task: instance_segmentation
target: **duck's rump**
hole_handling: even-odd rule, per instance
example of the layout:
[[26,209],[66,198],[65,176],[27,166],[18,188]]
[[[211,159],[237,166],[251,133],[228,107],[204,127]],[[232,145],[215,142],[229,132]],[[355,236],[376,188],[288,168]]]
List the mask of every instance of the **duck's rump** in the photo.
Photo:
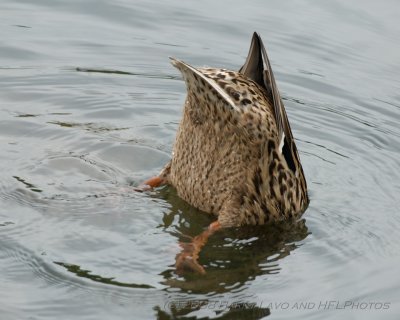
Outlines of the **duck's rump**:
[[246,181],[248,174],[256,164],[258,151],[256,146],[249,146],[247,139],[243,139],[234,127],[226,121],[217,122],[207,121],[199,123],[197,118],[192,116],[190,108],[185,108],[183,117],[178,131],[174,149],[169,178],[169,183],[176,188],[179,196],[192,205],[201,210],[218,215],[228,201],[236,194],[240,192]]

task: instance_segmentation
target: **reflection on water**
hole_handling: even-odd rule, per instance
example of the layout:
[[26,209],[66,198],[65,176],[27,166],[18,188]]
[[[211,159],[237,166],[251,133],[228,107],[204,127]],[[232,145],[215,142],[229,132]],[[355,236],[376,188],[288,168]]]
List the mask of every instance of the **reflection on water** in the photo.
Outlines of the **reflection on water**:
[[[170,288],[179,288],[183,292],[204,293],[221,293],[233,291],[240,292],[247,281],[253,280],[258,276],[265,274],[276,274],[280,271],[279,262],[298,247],[297,243],[306,238],[309,233],[304,219],[298,221],[262,226],[252,226],[222,230],[212,236],[200,255],[200,263],[206,268],[206,275],[188,273],[179,278],[175,273],[175,266],[173,265],[160,273],[164,279],[161,283]],[[170,187],[164,187],[158,192],[152,192],[154,198],[166,199],[169,204],[168,211],[164,211],[163,223],[158,225],[178,243],[188,241],[195,236],[206,226],[210,223],[212,217],[191,207],[177,196],[175,191]],[[95,275],[89,270],[83,269],[79,266],[65,262],[54,262],[80,277],[112,285],[139,288],[152,288],[152,286],[141,284],[125,283],[100,275]]]
[[138,76],[142,78],[151,78],[162,79],[166,79],[177,80],[182,78],[174,75],[170,75],[166,74],[167,75],[154,74],[136,73],[124,71],[114,70],[99,69],[79,68],[74,69],[79,72],[98,73],[112,74],[125,75],[129,75]]
[[[163,309],[158,306],[154,308],[156,312],[156,318],[160,320],[181,319],[194,319],[193,313],[200,310],[199,318],[204,319],[210,319],[210,317],[221,320],[230,319],[241,319],[258,320],[270,315],[270,309],[260,307],[254,304],[243,302],[244,303],[225,304],[218,301],[200,300],[202,301],[190,301],[186,302],[168,303],[168,308]],[[205,310],[207,311],[211,310],[211,312],[201,312]]]
[[[193,319],[197,318],[244,319],[276,318],[317,319],[357,318],[370,319],[397,317],[400,311],[398,278],[400,223],[398,212],[400,135],[399,57],[400,49],[399,5],[393,0],[387,2],[330,0],[324,2],[311,0],[291,2],[257,0],[245,5],[241,2],[189,1],[93,1],[4,0],[0,4],[2,41],[0,45],[0,278],[0,307],[3,319]],[[251,34],[257,30],[265,41],[293,130],[310,190],[311,203],[302,220],[296,223],[223,230],[212,236],[200,255],[200,262],[208,272],[203,276],[190,274],[180,277],[175,272],[175,255],[180,252],[179,244],[202,232],[215,218],[196,210],[177,197],[175,190],[167,186],[144,194],[132,191],[140,182],[158,172],[169,159],[185,96],[185,86],[176,70],[170,65],[168,57],[173,56],[197,66],[213,66],[237,70],[244,62]],[[317,302],[321,300],[389,302],[389,310],[284,310],[271,307],[275,303]]]
[[56,264],[61,266],[65,268],[70,272],[76,274],[77,276],[86,278],[96,282],[100,282],[105,284],[123,287],[138,288],[147,289],[154,288],[152,287],[144,284],[124,283],[116,281],[115,281],[113,277],[109,278],[102,277],[99,275],[91,274],[93,273],[89,270],[85,270],[76,265],[73,265],[61,262],[53,262]]
[[[289,255],[291,251],[297,248],[297,244],[307,236],[308,232],[304,219],[293,223],[287,223],[265,226],[234,228],[220,231],[213,235],[200,253],[199,261],[201,265],[205,267],[206,274],[202,276],[190,273],[178,278],[174,273],[174,266],[161,273],[165,279],[162,283],[172,288],[179,288],[183,291],[197,293],[223,293],[229,291],[240,292],[246,282],[264,274],[274,274],[280,271],[279,260]],[[164,223],[161,227],[165,228],[167,232],[176,237],[178,242],[187,242],[197,235],[211,222],[211,218],[195,209],[191,208],[181,200],[177,196],[173,190],[169,190],[161,195],[171,204],[170,212],[164,213]]]

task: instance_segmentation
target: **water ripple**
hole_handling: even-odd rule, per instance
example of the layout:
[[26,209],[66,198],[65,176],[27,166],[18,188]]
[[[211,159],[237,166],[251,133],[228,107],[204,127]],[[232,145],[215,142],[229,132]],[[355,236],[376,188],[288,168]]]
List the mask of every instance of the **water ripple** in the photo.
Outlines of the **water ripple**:
[[[231,318],[258,319],[271,314],[277,318],[337,319],[337,310],[277,310],[268,303],[328,300],[385,300],[393,303],[386,313],[341,310],[344,318],[362,317],[372,319],[398,314],[399,308],[394,303],[399,286],[395,282],[399,255],[400,219],[398,214],[400,185],[399,162],[400,149],[398,57],[400,52],[397,4],[392,0],[382,3],[335,0],[327,2],[303,1],[292,3],[256,0],[249,7],[234,1],[228,5],[210,0],[200,4],[172,0],[166,4],[150,1],[93,1],[5,0],[0,3],[3,35],[0,45],[0,100],[0,241],[1,277],[0,308],[5,319],[94,319],[161,318]],[[237,70],[245,60],[252,31],[259,31],[266,43],[280,91],[283,97],[308,182],[311,204],[302,221],[294,225],[226,230],[212,236],[198,258],[208,271],[205,276],[188,275],[181,277],[175,274],[175,257],[180,245],[201,232],[215,219],[191,207],[177,196],[174,188],[164,187],[145,193],[133,192],[133,187],[158,172],[169,159],[185,96],[185,85],[166,57],[176,56],[196,66],[206,65]],[[211,309],[193,307],[192,301],[202,301],[203,305],[216,301],[257,303],[257,308],[236,310],[230,307]]]

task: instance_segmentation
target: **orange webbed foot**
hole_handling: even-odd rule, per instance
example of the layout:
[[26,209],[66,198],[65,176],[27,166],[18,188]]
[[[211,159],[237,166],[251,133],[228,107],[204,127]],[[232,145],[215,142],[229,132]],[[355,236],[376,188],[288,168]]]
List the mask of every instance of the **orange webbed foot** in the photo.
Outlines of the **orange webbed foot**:
[[199,264],[198,260],[198,256],[195,252],[200,250],[195,248],[195,244],[191,243],[180,243],[181,247],[183,248],[182,252],[177,255],[176,260],[176,272],[179,276],[186,272],[190,272],[202,274],[205,274],[206,272],[203,266]]
[[137,187],[133,189],[138,192],[142,192],[147,191],[160,186],[166,183],[164,179],[158,176],[155,176],[145,181],[140,185]]
[[179,243],[182,248],[182,252],[176,256],[176,262],[175,266],[177,275],[181,275],[187,272],[192,272],[200,274],[205,274],[206,272],[204,268],[198,261],[199,254],[201,249],[206,243],[209,237],[210,236],[221,227],[218,221],[211,223],[207,229],[199,235],[193,238],[193,240],[189,243]]

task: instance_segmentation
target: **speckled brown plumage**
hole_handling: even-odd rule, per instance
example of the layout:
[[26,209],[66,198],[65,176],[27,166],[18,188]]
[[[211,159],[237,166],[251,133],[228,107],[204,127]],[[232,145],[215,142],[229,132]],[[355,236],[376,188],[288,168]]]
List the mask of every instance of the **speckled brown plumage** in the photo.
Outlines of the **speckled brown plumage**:
[[179,196],[195,207],[216,215],[221,226],[226,227],[250,224],[262,224],[272,221],[300,217],[309,203],[305,178],[283,104],[279,94],[265,49],[258,35],[254,34],[248,58],[239,72],[213,68],[194,68],[181,61],[172,59],[172,64],[180,70],[185,80],[188,92],[171,159],[160,175],[165,181],[175,187]]

